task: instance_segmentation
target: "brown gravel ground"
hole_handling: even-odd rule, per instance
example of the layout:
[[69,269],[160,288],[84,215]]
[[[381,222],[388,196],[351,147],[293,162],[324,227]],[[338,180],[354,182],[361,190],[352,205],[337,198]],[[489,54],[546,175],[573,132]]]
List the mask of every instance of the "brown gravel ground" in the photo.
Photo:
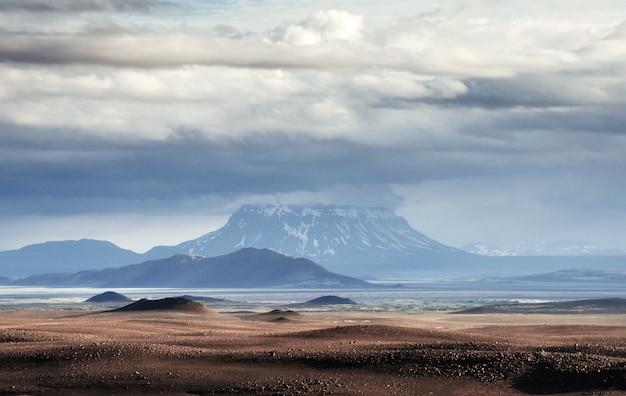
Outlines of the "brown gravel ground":
[[266,315],[225,315],[216,313],[162,312],[102,313],[65,310],[33,310],[29,311],[0,311],[0,395],[222,395],[226,394],[297,395],[517,395],[525,394],[608,395],[626,394],[626,317],[618,315],[491,315],[322,313],[273,312]]

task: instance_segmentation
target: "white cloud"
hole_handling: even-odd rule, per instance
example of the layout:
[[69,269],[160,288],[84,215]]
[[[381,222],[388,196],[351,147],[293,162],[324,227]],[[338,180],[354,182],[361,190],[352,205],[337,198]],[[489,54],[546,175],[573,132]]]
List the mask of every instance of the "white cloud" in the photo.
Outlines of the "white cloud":
[[455,79],[445,78],[434,78],[427,76],[421,76],[411,73],[403,71],[384,71],[373,72],[357,75],[351,79],[351,83],[360,96],[374,103],[384,102],[386,99],[391,98],[408,100],[430,98],[438,98],[453,99],[467,93],[467,86],[461,81]]
[[353,15],[345,11],[333,10],[316,12],[307,17],[304,21],[296,23],[285,23],[271,31],[270,36],[271,40],[290,44],[298,46],[307,46],[319,44],[324,41],[333,41],[337,40],[346,41],[354,41],[361,38],[363,29],[363,17],[360,15]]

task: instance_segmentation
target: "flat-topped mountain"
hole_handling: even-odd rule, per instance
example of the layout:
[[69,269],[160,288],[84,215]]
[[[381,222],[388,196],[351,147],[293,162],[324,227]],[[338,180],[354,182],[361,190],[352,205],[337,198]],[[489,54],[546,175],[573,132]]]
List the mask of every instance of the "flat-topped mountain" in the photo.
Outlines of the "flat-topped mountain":
[[368,282],[330,272],[321,266],[307,259],[293,257],[268,249],[245,248],[230,254],[209,258],[190,255],[180,255],[117,268],[110,268],[98,271],[83,271],[75,273],[58,273],[38,275],[18,280],[14,284],[21,285],[89,286],[94,287],[188,287],[211,288],[256,288],[279,287],[316,288],[355,288],[373,287]]
[[471,256],[469,253],[438,243],[412,228],[405,219],[385,209],[332,206],[310,206],[306,207],[278,205],[263,207],[247,205],[232,215],[225,226],[196,239],[184,242],[176,246],[163,246],[154,248],[145,254],[149,257],[162,257],[180,253],[207,256],[221,255],[245,247],[270,248],[290,255],[308,258],[331,270],[343,273],[360,274],[376,270],[409,270],[422,269],[426,266],[437,267],[444,261]]

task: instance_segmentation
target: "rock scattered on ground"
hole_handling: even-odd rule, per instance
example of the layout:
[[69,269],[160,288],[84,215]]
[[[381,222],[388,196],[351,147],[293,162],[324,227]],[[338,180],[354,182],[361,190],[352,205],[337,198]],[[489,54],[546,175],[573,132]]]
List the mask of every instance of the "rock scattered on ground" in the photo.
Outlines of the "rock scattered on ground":
[[0,317],[0,394],[77,395],[87,394],[104,395],[116,394],[207,395],[223,394],[288,395],[477,395],[565,394],[570,395],[618,395],[626,393],[626,326],[616,324],[623,319],[617,316],[608,319],[612,324],[592,325],[492,325],[479,327],[446,329],[440,326],[443,315],[426,328],[413,325],[383,325],[391,320],[400,321],[398,314],[384,317],[352,317],[346,315],[274,311],[259,315],[268,318],[291,317],[300,320],[277,325],[269,321],[246,322],[242,321],[220,322],[202,315],[159,316],[151,311],[97,315],[80,313],[24,311],[3,313]]

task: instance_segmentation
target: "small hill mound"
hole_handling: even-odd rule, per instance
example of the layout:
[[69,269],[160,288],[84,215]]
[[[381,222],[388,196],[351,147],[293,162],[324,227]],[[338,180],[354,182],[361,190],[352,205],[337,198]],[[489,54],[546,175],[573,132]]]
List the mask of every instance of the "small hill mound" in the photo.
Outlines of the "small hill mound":
[[284,323],[291,322],[291,320],[289,318],[281,316],[274,319],[271,319],[270,322],[277,323]]
[[274,316],[299,316],[299,314],[298,313],[291,310],[283,310],[277,309],[269,312],[260,314],[260,316],[265,316],[269,317]]
[[131,312],[154,311],[162,311],[188,313],[217,314],[215,311],[207,307],[201,303],[190,299],[179,297],[175,297],[173,298],[165,298],[156,300],[142,299],[126,306],[116,309],[110,312]]
[[259,321],[280,323],[283,322],[289,322],[297,318],[301,315],[291,310],[283,310],[277,309],[269,312],[265,313],[250,315],[241,316],[240,318],[244,320]]
[[132,302],[133,300],[122,294],[112,291],[108,291],[91,297],[84,301],[90,303],[100,303],[121,302]]
[[311,306],[336,305],[354,305],[358,303],[348,298],[344,298],[331,295],[327,295],[329,296],[324,296],[314,299],[308,301],[304,303],[304,305]]
[[217,298],[211,297],[197,296],[187,295],[183,295],[182,298],[184,298],[205,303],[223,303],[228,302],[228,300]]

